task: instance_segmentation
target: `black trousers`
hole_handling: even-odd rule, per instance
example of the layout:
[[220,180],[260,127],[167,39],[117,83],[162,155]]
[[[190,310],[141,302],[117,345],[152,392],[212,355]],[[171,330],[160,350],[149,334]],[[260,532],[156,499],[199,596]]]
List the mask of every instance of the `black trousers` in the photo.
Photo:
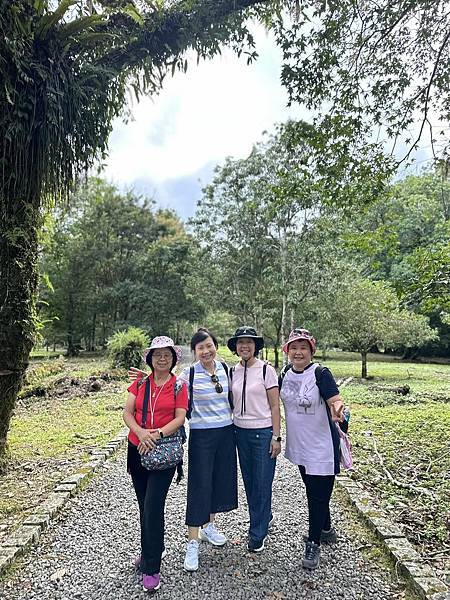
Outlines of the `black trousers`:
[[127,467],[132,479],[139,507],[141,535],[141,571],[149,576],[160,572],[161,560],[161,555],[164,549],[164,514],[166,497],[176,469],[175,467],[160,471],[149,471],[141,466],[139,454],[136,447],[129,442],[128,449]]
[[191,429],[189,434],[187,504],[186,513],[186,526],[199,527],[209,522],[211,513],[227,512],[238,507],[236,443],[233,424],[222,428],[200,429]]
[[321,530],[329,530],[331,527],[331,519],[329,506],[335,479],[334,475],[327,476],[306,474],[304,466],[300,465],[299,468],[302,479],[305,485],[308,505],[309,521],[309,525],[308,540],[320,544]]

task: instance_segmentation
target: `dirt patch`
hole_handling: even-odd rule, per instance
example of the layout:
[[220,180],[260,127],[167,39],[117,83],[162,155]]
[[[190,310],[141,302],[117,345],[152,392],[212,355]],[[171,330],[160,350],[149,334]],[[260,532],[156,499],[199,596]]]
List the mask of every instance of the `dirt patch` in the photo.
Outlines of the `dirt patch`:
[[43,407],[43,398],[51,402],[55,399],[71,399],[77,397],[85,397],[98,392],[105,392],[112,393],[121,391],[123,388],[123,374],[102,373],[99,376],[93,375],[84,378],[68,375],[60,376],[44,383],[34,386],[23,393],[17,403],[17,408],[28,408],[38,401],[40,408]]

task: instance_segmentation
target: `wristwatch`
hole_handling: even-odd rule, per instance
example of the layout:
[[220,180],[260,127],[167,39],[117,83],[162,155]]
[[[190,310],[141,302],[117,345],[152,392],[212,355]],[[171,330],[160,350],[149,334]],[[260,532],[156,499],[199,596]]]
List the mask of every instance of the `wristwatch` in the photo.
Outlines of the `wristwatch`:
[[161,440],[162,439],[164,438],[164,434],[161,429],[158,429],[159,435]]
[[277,436],[273,435],[272,438],[273,441],[280,442],[282,441],[282,437],[281,436]]

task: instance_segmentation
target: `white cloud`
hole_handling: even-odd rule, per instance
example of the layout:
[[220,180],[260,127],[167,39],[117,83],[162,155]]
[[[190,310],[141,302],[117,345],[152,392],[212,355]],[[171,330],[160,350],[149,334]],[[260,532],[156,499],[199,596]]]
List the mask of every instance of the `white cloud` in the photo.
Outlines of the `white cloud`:
[[226,155],[241,157],[249,153],[252,144],[259,140],[263,130],[272,128],[274,122],[284,120],[290,115],[299,117],[286,108],[287,98],[279,80],[281,59],[274,40],[260,28],[255,31],[256,46],[260,56],[257,62],[247,66],[245,57],[237,58],[230,50],[224,50],[223,55],[197,65],[194,58],[190,61],[187,73],[177,73],[172,79],[168,78],[161,94],[153,99],[145,99],[132,108],[134,119],[126,124],[117,119],[110,141],[110,156],[106,163],[105,176],[120,184],[131,183],[138,179],[149,179],[156,185],[169,179],[184,177],[198,171],[208,163],[222,161]]

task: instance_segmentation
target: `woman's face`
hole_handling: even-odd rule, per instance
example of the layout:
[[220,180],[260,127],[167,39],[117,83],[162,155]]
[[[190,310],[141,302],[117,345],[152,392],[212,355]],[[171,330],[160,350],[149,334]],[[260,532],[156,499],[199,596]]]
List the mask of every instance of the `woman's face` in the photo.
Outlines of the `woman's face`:
[[196,359],[206,364],[211,363],[215,359],[216,353],[216,348],[212,338],[209,336],[202,341],[197,343],[194,350]]
[[303,370],[311,363],[312,357],[312,352],[310,344],[305,340],[299,340],[289,343],[288,354],[289,360],[292,364],[295,370]]
[[236,347],[236,351],[238,355],[242,360],[246,361],[253,357],[255,353],[255,348],[256,348],[254,340],[251,338],[242,337],[237,340]]
[[152,365],[154,370],[160,372],[169,372],[172,365],[173,358],[173,354],[169,348],[158,348],[153,351],[151,359]]

